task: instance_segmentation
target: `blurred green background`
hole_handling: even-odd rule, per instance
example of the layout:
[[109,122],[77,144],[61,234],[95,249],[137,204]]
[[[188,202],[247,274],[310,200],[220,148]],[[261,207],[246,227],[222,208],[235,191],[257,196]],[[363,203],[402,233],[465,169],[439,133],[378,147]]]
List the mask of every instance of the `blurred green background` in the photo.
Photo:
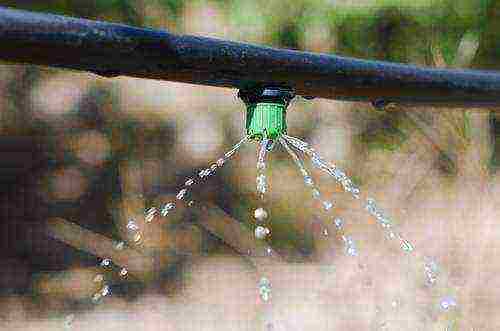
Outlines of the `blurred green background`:
[[[40,316],[55,311],[80,309],[81,297],[72,297],[76,284],[54,293],[50,280],[73,276],[59,273],[65,270],[89,270],[99,261],[94,255],[53,239],[47,233],[47,219],[60,217],[117,240],[123,235],[123,214],[143,212],[122,205],[130,197],[141,196],[146,207],[170,197],[185,180],[214,161],[243,136],[244,107],[232,90],[128,78],[104,79],[91,74],[25,65],[5,65],[0,66],[0,176],[3,218],[0,224],[1,250],[0,295],[29,298],[29,312]],[[500,2],[492,0],[384,0],[276,1],[78,0],[16,1],[2,1],[3,6],[123,23],[139,26],[301,50],[438,67],[500,70]],[[464,182],[494,185],[500,161],[500,123],[492,109],[394,109],[390,111],[374,111],[369,104],[296,99],[289,110],[289,133],[311,142],[325,158],[332,160],[381,201],[395,217],[401,216],[412,230],[425,218],[416,211],[440,192],[447,198],[457,196]],[[299,173],[285,153],[277,151],[271,154],[269,210],[272,216],[271,246],[291,260],[314,260],[319,247],[314,218],[316,206],[309,202],[310,193],[302,183]],[[255,146],[247,146],[224,168],[194,193],[195,200],[213,202],[248,229],[253,229],[252,212],[259,205],[255,195]],[[172,227],[148,246],[157,254],[164,253],[169,230],[180,228],[187,231],[186,245],[191,247],[203,242],[203,254],[224,254],[227,244],[186,217],[167,221]],[[189,258],[182,257],[158,271],[162,274],[153,286],[162,294],[181,290],[178,280]],[[150,285],[133,280],[114,289],[124,298],[133,297]],[[324,195],[338,197],[339,190],[317,172]],[[339,198],[339,212],[356,218],[345,198]],[[354,225],[367,239],[377,238],[374,229]],[[423,244],[428,238],[414,230],[412,236]],[[442,216],[452,224],[455,220],[452,216]]]

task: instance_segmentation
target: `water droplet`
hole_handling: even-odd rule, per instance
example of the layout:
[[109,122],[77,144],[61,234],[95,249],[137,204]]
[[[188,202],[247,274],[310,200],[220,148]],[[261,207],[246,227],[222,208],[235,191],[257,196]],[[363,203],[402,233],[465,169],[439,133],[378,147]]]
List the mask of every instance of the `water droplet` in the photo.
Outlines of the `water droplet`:
[[64,328],[65,330],[69,330],[71,329],[75,319],[75,315],[74,314],[70,314],[66,316],[64,320]]
[[266,185],[267,187],[266,181],[266,177],[264,174],[260,174],[257,178],[256,180],[257,184],[257,191],[262,194],[265,194],[266,192]]
[[324,164],[323,160],[317,156],[313,156],[311,159],[313,165],[318,168],[323,168]]
[[392,227],[393,226],[391,220],[383,216],[380,215],[382,214],[378,214],[377,220],[382,227],[388,229]]
[[348,247],[346,251],[347,255],[351,256],[355,256],[357,255],[357,251],[356,248],[352,247]]
[[261,292],[260,295],[262,299],[262,300],[266,302],[270,300],[270,293],[266,292]]
[[387,229],[392,227],[392,223],[390,219],[383,215],[382,211],[376,206],[375,201],[374,199],[370,198],[368,198],[366,203],[365,208],[371,215],[375,217],[377,221],[382,227]]
[[322,202],[324,210],[326,211],[330,210],[333,206],[333,203],[330,201],[323,201],[323,204]]
[[104,281],[104,276],[102,274],[98,274],[93,278],[93,282],[99,283]]
[[310,146],[309,145],[308,143],[301,140],[295,137],[290,136],[286,135],[285,134],[286,141],[290,143],[295,146],[299,146],[303,148],[306,147]]
[[255,235],[256,239],[264,239],[270,232],[271,231],[267,228],[262,226],[257,226],[255,229]]
[[333,167],[333,169],[331,169],[330,173],[338,182],[342,182],[346,176],[344,172],[340,169],[336,167]]
[[126,268],[122,268],[120,271],[120,273],[119,273],[121,277],[126,277],[128,274],[128,270]]
[[313,186],[314,184],[313,179],[309,176],[304,176],[304,181],[307,186]]
[[424,269],[426,277],[426,281],[427,285],[431,286],[435,284],[437,281],[437,276],[439,269],[437,263],[433,260],[429,258],[425,257]]
[[102,295],[99,293],[95,293],[92,297],[92,302],[95,304],[101,303],[100,302],[102,298]]
[[175,208],[175,203],[171,202],[164,205],[161,211],[161,215],[163,216],[167,216],[169,212]]
[[100,264],[100,266],[105,267],[107,267],[111,265],[111,260],[106,258],[102,260]]
[[328,231],[329,230],[325,228],[324,230],[323,228],[323,234],[324,236],[328,236],[329,235]]
[[414,249],[413,245],[407,240],[403,238],[400,238],[400,244],[402,249],[406,252],[412,252]]
[[371,198],[368,198],[366,203],[365,208],[371,215],[376,216],[378,215],[378,211],[377,207],[375,203],[375,200]]
[[218,167],[222,167],[224,165],[225,161],[223,158],[219,158],[216,162],[216,163]]
[[110,286],[106,285],[102,288],[101,293],[101,294],[103,297],[109,295],[111,293]]
[[343,223],[342,219],[338,218],[335,218],[334,221],[334,223],[337,229],[340,229],[338,230],[342,229],[343,225]]
[[357,250],[354,242],[352,238],[348,236],[343,235],[342,238],[343,239],[345,244],[346,254],[350,256],[356,256],[357,254]]
[[152,222],[155,216],[156,216],[157,210],[154,206],[146,211],[146,214],[145,219],[146,223],[148,223]]
[[186,180],[185,185],[186,186],[190,186],[194,184],[194,179],[190,178]]
[[200,178],[203,178],[210,175],[211,174],[211,170],[209,169],[205,169],[201,171],[200,171],[198,175],[199,175]]
[[121,251],[122,250],[125,248],[125,242],[121,241],[117,242],[115,242],[114,246],[113,246],[115,250]]
[[129,222],[127,224],[127,228],[130,232],[134,232],[139,230],[139,227],[135,221],[136,220],[129,220]]
[[254,218],[261,222],[267,219],[268,215],[267,211],[264,209],[260,207],[261,208],[257,208],[254,212]]
[[266,250],[266,254],[269,256],[273,255],[272,254],[272,249],[269,247],[267,247]]
[[345,191],[350,191],[352,190],[352,186],[353,184],[350,178],[346,177],[344,177],[341,182],[341,183],[344,187],[347,190]]
[[312,193],[313,198],[318,199],[319,199],[321,195],[319,190],[318,189],[314,189],[313,188]]
[[142,238],[142,235],[139,233],[135,233],[133,238],[133,242],[136,244],[139,244]]
[[450,297],[445,297],[447,298],[442,299],[440,303],[440,307],[444,310],[448,310],[452,308],[457,306],[457,304],[456,300]]
[[267,145],[267,150],[268,152],[272,152],[273,151],[275,146],[276,146],[276,141],[274,140],[270,140],[268,144]]
[[178,200],[182,200],[185,196],[187,192],[187,189],[183,188],[185,189],[181,189],[176,196],[176,197]]
[[262,300],[266,302],[270,300],[271,288],[271,284],[269,280],[267,278],[263,277],[262,277],[259,282],[259,293]]
[[259,286],[268,287],[270,287],[270,282],[266,277],[262,277],[259,282]]

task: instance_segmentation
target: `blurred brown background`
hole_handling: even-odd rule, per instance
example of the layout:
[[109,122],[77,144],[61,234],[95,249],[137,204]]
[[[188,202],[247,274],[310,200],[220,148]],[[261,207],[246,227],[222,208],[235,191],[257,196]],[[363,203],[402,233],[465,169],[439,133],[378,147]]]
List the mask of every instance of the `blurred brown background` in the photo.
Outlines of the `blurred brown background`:
[[[285,262],[273,262],[260,269],[246,259],[244,253],[254,225],[252,214],[258,203],[255,195],[256,147],[249,144],[204,185],[194,190],[194,199],[231,216],[224,227],[214,228],[221,214],[205,214],[203,223],[195,212],[180,210],[147,226],[139,252],[112,253],[112,243],[123,238],[127,218],[136,217],[144,227],[143,209],[170,200],[188,176],[192,176],[222,155],[244,135],[244,108],[233,90],[129,78],[104,79],[90,74],[24,65],[1,64],[0,77],[0,330],[46,329],[105,330],[262,330],[268,318],[277,330],[444,330],[450,319],[436,313],[435,303],[443,293],[453,292],[461,310],[459,330],[499,330],[499,285],[497,204],[500,126],[494,109],[394,109],[386,112],[374,111],[369,104],[295,99],[288,113],[289,133],[312,143],[318,152],[347,171],[364,190],[372,194],[422,255],[432,256],[439,264],[442,276],[438,290],[426,290],[414,260],[408,259],[384,237],[372,220],[351,202],[330,179],[315,171],[322,193],[338,203],[333,215],[345,218],[347,231],[355,238],[360,254],[355,258],[344,256],[339,238],[317,234],[313,216],[318,211],[292,162],[283,151],[272,152],[269,163],[269,206],[272,234],[269,243]],[[55,13],[289,48],[438,67],[500,69],[500,2],[492,0],[334,1],[319,0],[281,1],[80,0],[6,1],[1,5]],[[98,306],[88,304],[100,258],[111,256],[131,270],[130,278],[114,282],[111,297]],[[272,305],[259,303],[257,282],[263,272],[273,283]],[[63,320],[74,313],[75,321],[65,325]],[[324,217],[323,224],[331,223],[332,216]],[[56,232],[68,242],[53,238]]]

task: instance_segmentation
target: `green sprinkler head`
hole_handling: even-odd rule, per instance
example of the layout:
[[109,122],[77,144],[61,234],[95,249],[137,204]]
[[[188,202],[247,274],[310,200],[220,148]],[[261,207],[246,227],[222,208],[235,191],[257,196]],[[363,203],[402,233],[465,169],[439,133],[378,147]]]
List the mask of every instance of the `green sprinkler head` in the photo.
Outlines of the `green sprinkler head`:
[[278,138],[281,134],[286,134],[286,110],[290,102],[295,95],[292,89],[283,87],[257,87],[249,89],[241,89],[238,94],[246,105],[246,125],[247,135],[254,140],[260,140],[264,137],[274,140]]

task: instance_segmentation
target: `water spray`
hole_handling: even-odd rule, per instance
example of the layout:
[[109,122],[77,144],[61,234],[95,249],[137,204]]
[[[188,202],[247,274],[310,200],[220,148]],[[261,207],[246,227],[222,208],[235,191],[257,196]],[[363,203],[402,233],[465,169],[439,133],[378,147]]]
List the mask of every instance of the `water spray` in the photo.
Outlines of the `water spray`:
[[[286,116],[288,107],[295,96],[293,89],[285,86],[260,86],[240,90],[238,96],[246,105],[246,135],[221,157],[194,176],[186,179],[173,200],[158,206],[147,208],[144,215],[146,225],[161,217],[166,217],[175,212],[180,203],[189,208],[196,204],[191,197],[191,191],[197,186],[213,175],[228,162],[241,147],[249,142],[258,143],[256,190],[261,203],[254,211],[255,224],[254,235],[257,240],[266,241],[271,233],[267,225],[271,218],[266,206],[267,181],[266,170],[266,157],[276,144],[282,146],[298,169],[306,187],[310,189],[312,198],[319,202],[328,219],[321,232],[325,237],[335,231],[343,243],[346,255],[352,258],[358,258],[358,250],[354,238],[346,233],[344,220],[335,215],[335,202],[324,198],[303,159],[309,160],[312,166],[333,178],[337,184],[357,202],[359,207],[381,227],[386,239],[397,241],[402,251],[413,256],[416,262],[417,273],[421,273],[427,286],[434,289],[434,294],[441,298],[436,307],[447,314],[453,314],[447,319],[453,321],[447,326],[454,327],[458,314],[457,303],[446,286],[438,290],[434,288],[440,277],[435,261],[419,253],[409,241],[396,231],[396,226],[371,197],[364,195],[350,177],[341,169],[334,164],[323,159],[308,143],[287,134]],[[120,250],[126,245],[135,246],[142,245],[143,231],[132,219],[127,223],[128,241],[118,243],[115,249]],[[268,304],[272,297],[272,286],[266,275],[261,275],[258,285],[258,291],[261,301]],[[101,284],[99,291],[93,295],[92,302],[99,303],[106,296],[110,294],[110,287],[103,272],[96,276],[94,281]],[[114,261],[105,258],[100,265],[102,269],[110,269]],[[128,272],[125,267],[118,272],[121,278],[127,277]],[[266,254],[272,254],[271,246],[267,246]],[[273,328],[273,321],[266,323],[267,328]]]

